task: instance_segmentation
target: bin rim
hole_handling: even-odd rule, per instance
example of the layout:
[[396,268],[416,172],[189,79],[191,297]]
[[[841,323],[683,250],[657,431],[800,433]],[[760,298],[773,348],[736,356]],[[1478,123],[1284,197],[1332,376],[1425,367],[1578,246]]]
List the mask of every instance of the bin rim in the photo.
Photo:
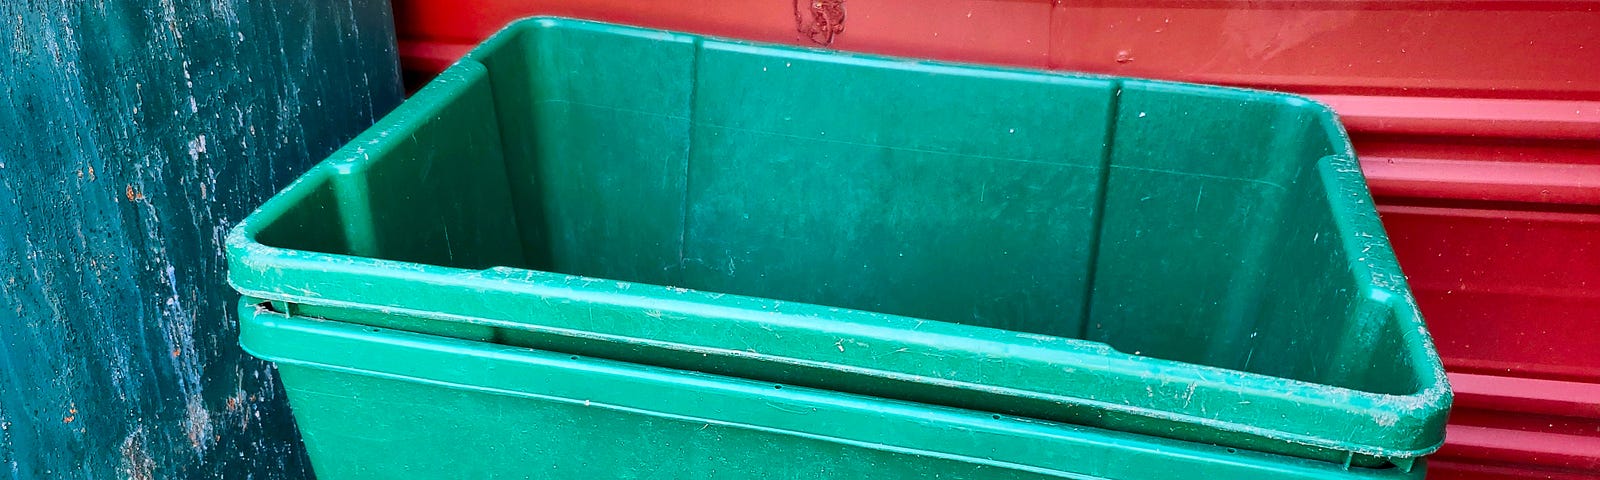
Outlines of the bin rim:
[[[246,296],[238,304],[242,348],[255,358],[281,365],[420,384],[478,394],[536,399],[668,419],[763,431],[860,447],[898,451],[1023,471],[1074,478],[1084,475],[1039,462],[1036,458],[996,450],[982,456],[912,443],[902,444],[857,435],[861,432],[882,432],[904,441],[898,430],[858,429],[851,425],[879,425],[887,421],[910,426],[936,424],[951,425],[1006,441],[1049,442],[1060,448],[1092,448],[1107,453],[1134,452],[1159,455],[1184,462],[1306,479],[1350,476],[1354,478],[1422,478],[1426,460],[1418,460],[1418,470],[1350,468],[1313,460],[1072,424],[1028,419],[958,408],[861,395],[603,359],[323,320],[277,312]],[[473,375],[444,363],[391,361],[361,353],[374,344],[392,348],[441,352],[481,362],[530,367],[561,376],[598,376],[609,381],[585,381],[590,385],[604,385],[584,395],[532,391],[498,376]],[[641,401],[655,397],[632,394],[641,386],[749,397],[748,404],[764,404],[784,412],[809,411],[796,422],[777,424],[719,410],[707,410],[697,404],[660,406]],[[872,417],[871,421],[814,421],[817,415]],[[630,388],[614,388],[618,382],[628,384]]]
[[[401,105],[272,198],[228,232],[229,285],[247,296],[275,301],[409,315],[508,328],[536,329],[537,325],[494,318],[489,309],[472,310],[473,304],[434,310],[428,298],[409,298],[406,304],[371,300],[368,295],[329,297],[316,292],[342,279],[360,278],[423,282],[541,298],[557,291],[615,305],[635,305],[691,296],[741,304],[711,307],[740,319],[779,317],[813,324],[823,320],[832,331],[857,332],[881,328],[882,322],[923,325],[928,334],[981,340],[992,349],[1032,341],[1031,355],[1043,365],[1122,375],[1149,369],[1196,386],[1243,391],[1243,396],[1322,406],[1346,413],[1322,434],[1261,427],[1205,415],[1203,406],[1170,411],[1062,395],[1038,398],[1158,419],[1173,420],[1292,443],[1405,462],[1434,452],[1443,444],[1443,424],[1453,398],[1448,380],[1382,228],[1344,128],[1329,107],[1300,95],[1140,79],[1143,84],[1178,86],[1224,95],[1266,97],[1311,111],[1336,152],[1317,161],[1330,174],[1328,199],[1362,211],[1360,215],[1335,216],[1346,253],[1363,252],[1352,273],[1367,298],[1388,308],[1399,330],[1419,388],[1405,393],[1380,393],[1115,351],[1103,343],[794,302],[503,267],[476,270],[274,247],[258,241],[261,231],[337,175],[360,174],[386,151],[386,138],[417,127],[415,120],[441,108],[488,71],[477,56],[508,41],[519,30],[552,26],[630,35],[691,37],[703,41],[917,64],[1053,75],[1065,78],[1115,78],[1106,76],[911,59],[718,38],[557,17],[531,17],[510,24],[459,61]],[[1043,394],[964,382],[963,388],[1012,395]],[[1331,433],[1351,430],[1350,420],[1373,435],[1357,442]],[[803,359],[761,352],[754,357],[792,363]],[[651,340],[635,337],[610,339],[647,345]],[[912,380],[939,383],[935,378],[919,377]],[[296,282],[282,281],[297,274]]]

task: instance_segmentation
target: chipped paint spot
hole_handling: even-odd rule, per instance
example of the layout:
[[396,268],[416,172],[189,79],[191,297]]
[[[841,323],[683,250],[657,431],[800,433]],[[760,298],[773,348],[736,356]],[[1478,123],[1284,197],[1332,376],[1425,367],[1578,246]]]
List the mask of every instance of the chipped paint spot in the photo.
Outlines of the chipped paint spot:
[[188,142],[187,146],[188,154],[192,160],[198,160],[201,154],[206,153],[206,136],[203,134],[198,136],[194,139]]
[[828,46],[832,44],[837,36],[844,33],[845,11],[844,0],[794,0],[793,7],[796,31],[817,45]]
[[186,431],[191,444],[196,450],[203,451],[214,442],[212,433],[213,429],[210,412],[204,406],[203,401],[197,394],[190,397],[186,403]]
[[127,435],[124,439],[119,450],[119,468],[123,477],[129,480],[155,480],[155,474],[156,462],[149,454],[144,444],[143,428],[136,428],[133,432]]

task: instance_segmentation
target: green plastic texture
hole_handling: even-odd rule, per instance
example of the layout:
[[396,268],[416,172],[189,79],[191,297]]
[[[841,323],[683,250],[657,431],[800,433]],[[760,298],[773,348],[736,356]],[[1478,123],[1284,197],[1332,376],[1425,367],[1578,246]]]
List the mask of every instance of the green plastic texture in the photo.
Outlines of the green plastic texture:
[[562,19],[536,18],[514,24],[489,40],[362,135],[248,217],[230,236],[231,281],[239,291],[306,316],[658,366],[1005,414],[1365,466],[1404,465],[1438,447],[1451,396],[1436,354],[1385,237],[1343,129],[1328,108],[1295,96],[1214,87],[841,54]]
[[755,381],[280,314],[247,301],[241,304],[241,342],[251,354],[276,362],[318,477],[325,480],[416,478],[696,478],[1074,479],[1185,480],[1194,478],[1357,479],[1421,479],[1425,469],[1346,469],[1336,464],[988,413]]

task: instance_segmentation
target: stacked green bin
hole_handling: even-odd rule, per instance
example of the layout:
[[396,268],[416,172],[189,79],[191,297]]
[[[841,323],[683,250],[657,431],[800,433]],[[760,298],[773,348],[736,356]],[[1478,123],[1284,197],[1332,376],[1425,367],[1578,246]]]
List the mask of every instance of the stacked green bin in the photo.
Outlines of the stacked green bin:
[[529,19],[501,32],[240,225],[230,239],[231,281],[245,295],[242,341],[247,349],[279,364],[316,468],[327,478],[364,478],[443,467],[440,460],[479,452],[470,472],[516,476],[716,476],[858,476],[1172,478],[1206,472],[1219,477],[1418,477],[1414,461],[1438,447],[1450,398],[1442,370],[1379,224],[1344,133],[1328,109],[1294,96],[1180,84],[923,62],[779,47],[562,19]]

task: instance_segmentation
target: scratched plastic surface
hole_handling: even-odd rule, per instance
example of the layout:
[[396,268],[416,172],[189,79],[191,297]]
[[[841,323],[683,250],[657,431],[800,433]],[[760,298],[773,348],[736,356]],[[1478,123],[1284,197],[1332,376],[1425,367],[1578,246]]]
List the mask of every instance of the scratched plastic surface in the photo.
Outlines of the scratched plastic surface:
[[1438,447],[1450,396],[1437,357],[1387,243],[1344,133],[1328,109],[1296,96],[1161,82],[970,66],[831,53],[560,19],[533,19],[516,24],[491,39],[370,130],[267,204],[233,232],[229,249],[234,287],[297,315],[1027,417],[1367,466],[1402,466]]
[[1056,479],[1183,480],[1197,478],[1315,480],[1413,480],[1423,478],[1424,469],[1347,469],[1337,464],[1003,415],[756,381],[274,313],[248,299],[240,304],[241,342],[248,351],[277,364],[319,479],[467,478],[900,479]]

